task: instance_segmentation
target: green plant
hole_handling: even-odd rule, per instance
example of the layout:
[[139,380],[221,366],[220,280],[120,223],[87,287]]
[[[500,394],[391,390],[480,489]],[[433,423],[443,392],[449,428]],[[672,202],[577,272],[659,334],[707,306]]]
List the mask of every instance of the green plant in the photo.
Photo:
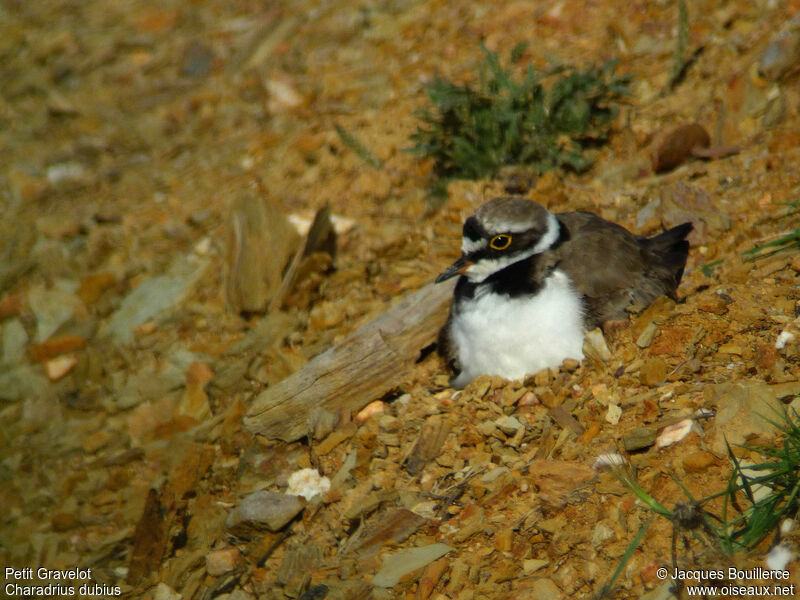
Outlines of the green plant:
[[[696,501],[687,489],[677,478],[673,477],[686,496],[689,502],[678,502],[671,511],[655,499],[639,484],[629,462],[622,455],[614,454],[601,456],[594,465],[610,472],[642,502],[654,514],[641,529],[629,547],[611,578],[601,589],[599,597],[610,593],[617,578],[635,549],[641,542],[647,528],[656,514],[673,522],[672,557],[673,568],[677,563],[677,537],[689,532],[696,538],[712,544],[722,555],[731,556],[738,552],[751,550],[768,536],[774,534],[783,519],[796,517],[800,509],[800,416],[793,410],[791,415],[787,412],[778,412],[777,420],[763,417],[781,432],[782,442],[776,445],[743,446],[747,449],[765,456],[767,460],[754,464],[743,464],[728,447],[728,452],[733,468],[726,489]],[[716,498],[723,498],[721,514],[717,516],[702,507]],[[731,509],[735,510],[736,515],[730,515]]]
[[[793,416],[786,412],[779,414],[779,421],[766,419],[782,433],[783,439],[781,445],[744,446],[749,450],[754,451],[770,459],[760,463],[743,465],[728,448],[729,455],[734,466],[725,495],[725,502],[721,519],[726,524],[721,539],[724,549],[728,554],[740,549],[751,549],[774,531],[782,519],[795,517],[800,507],[800,421],[796,412],[792,411]],[[738,515],[728,521],[727,512],[729,505],[738,510]],[[739,503],[746,499],[746,508],[742,509]]]
[[[526,165],[539,173],[558,168],[565,168],[580,172],[589,168],[592,162],[583,154],[588,147],[606,141],[610,124],[617,114],[616,100],[628,92],[629,77],[615,75],[616,60],[582,71],[570,66],[556,68],[548,73],[537,72],[530,64],[521,79],[515,78],[511,68],[502,67],[497,54],[480,46],[485,56],[480,68],[477,86],[454,84],[438,76],[424,88],[433,107],[421,109],[416,113],[422,122],[410,139],[415,145],[407,150],[434,159],[434,174],[445,185],[439,184],[440,193],[450,179],[478,179],[496,174],[501,167],[508,165]],[[519,44],[511,51],[510,65],[518,63],[527,45]],[[551,79],[548,89],[542,84],[545,79]]]
[[[758,245],[742,253],[747,259],[754,260],[770,256],[780,251],[794,249],[800,249],[800,225],[787,233],[769,242]],[[785,214],[779,217],[778,220],[789,219],[795,220],[800,214],[800,201],[785,203],[788,208]]]
[[361,142],[352,134],[339,125],[335,125],[335,129],[343,143],[365,162],[374,168],[381,169],[384,167],[384,163],[378,158]]

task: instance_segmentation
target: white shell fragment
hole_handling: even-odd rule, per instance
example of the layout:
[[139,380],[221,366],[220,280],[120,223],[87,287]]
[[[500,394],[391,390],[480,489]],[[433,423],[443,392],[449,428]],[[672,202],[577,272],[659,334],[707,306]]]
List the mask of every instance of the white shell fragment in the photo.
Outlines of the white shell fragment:
[[599,456],[595,461],[593,465],[594,470],[599,471],[603,471],[627,465],[627,459],[622,455],[618,453],[608,453]]
[[778,336],[775,343],[775,348],[779,350],[783,349],[788,345],[796,341],[799,333],[800,335],[800,317],[798,317],[782,330]]
[[768,569],[781,571],[785,570],[789,562],[793,560],[795,556],[795,552],[784,542],[773,547],[769,552],[766,558],[765,562]]
[[694,427],[695,423],[692,419],[684,419],[684,420],[664,428],[658,436],[656,440],[656,449],[660,449],[669,446],[678,442],[685,438]]
[[615,404],[609,404],[605,419],[609,423],[613,425],[618,424],[622,415],[622,409],[619,405]]
[[308,468],[296,471],[289,476],[286,494],[288,495],[303,496],[307,501],[318,495],[323,495],[329,491],[331,486],[330,480],[326,477],[320,476],[316,469]]

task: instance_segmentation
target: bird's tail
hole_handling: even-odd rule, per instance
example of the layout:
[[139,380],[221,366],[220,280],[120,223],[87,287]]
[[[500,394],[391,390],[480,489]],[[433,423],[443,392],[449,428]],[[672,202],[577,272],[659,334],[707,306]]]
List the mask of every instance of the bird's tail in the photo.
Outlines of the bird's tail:
[[692,223],[688,222],[672,228],[654,237],[643,240],[647,249],[660,257],[662,266],[669,272],[674,284],[674,290],[678,286],[683,274],[689,250],[689,242],[685,239],[693,228]]

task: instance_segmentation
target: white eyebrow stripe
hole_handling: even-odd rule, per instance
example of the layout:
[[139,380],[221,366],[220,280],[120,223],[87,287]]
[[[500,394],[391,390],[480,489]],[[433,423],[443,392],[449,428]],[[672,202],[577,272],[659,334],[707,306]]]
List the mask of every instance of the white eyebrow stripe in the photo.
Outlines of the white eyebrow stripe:
[[554,214],[548,213],[546,230],[533,249],[533,254],[540,253],[550,248],[558,239],[560,231],[560,225]]
[[462,237],[462,253],[466,255],[472,253],[481,249],[486,246],[486,241],[481,239],[481,240],[474,241],[467,237]]

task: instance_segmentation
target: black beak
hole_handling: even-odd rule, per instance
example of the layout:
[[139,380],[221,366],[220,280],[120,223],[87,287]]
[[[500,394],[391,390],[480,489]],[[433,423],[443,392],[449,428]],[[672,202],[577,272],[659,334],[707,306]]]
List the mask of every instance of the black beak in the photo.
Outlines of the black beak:
[[440,283],[458,275],[464,274],[467,269],[475,263],[462,256],[435,279],[435,283]]

